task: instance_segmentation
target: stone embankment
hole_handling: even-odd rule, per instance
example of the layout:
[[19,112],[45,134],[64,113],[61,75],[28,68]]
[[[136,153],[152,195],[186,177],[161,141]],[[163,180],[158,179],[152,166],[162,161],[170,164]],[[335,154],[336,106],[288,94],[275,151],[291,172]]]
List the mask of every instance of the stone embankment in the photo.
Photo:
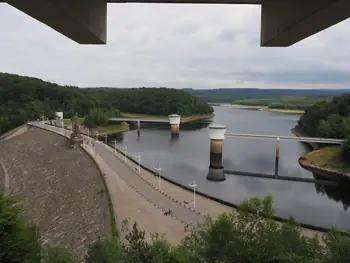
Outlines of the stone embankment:
[[[99,171],[89,156],[79,147],[71,149],[67,139],[59,135],[32,127],[28,131],[10,139],[1,141],[0,159],[5,167],[9,178],[9,193],[19,197],[24,208],[24,216],[27,222],[33,223],[39,226],[42,243],[75,249],[82,258],[87,246],[98,239],[109,236],[111,232],[110,216],[106,191]],[[4,172],[0,167],[0,182],[4,184]]]

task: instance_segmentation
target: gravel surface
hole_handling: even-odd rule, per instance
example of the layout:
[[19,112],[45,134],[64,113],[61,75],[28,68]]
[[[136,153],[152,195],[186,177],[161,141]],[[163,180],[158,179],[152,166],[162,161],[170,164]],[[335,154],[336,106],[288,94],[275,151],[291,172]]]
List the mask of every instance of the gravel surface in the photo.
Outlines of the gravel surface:
[[[24,207],[24,215],[27,221],[37,224],[40,228],[40,232],[43,244],[49,244],[72,248],[82,257],[88,245],[99,238],[107,237],[110,232],[110,217],[107,198],[101,176],[93,161],[89,157],[80,147],[73,149],[69,148],[69,142],[66,138],[44,130],[31,127],[27,132],[11,139],[0,143],[1,150],[0,157],[4,164],[8,173],[10,181],[10,193],[19,196]],[[0,168],[0,178],[4,177]]]

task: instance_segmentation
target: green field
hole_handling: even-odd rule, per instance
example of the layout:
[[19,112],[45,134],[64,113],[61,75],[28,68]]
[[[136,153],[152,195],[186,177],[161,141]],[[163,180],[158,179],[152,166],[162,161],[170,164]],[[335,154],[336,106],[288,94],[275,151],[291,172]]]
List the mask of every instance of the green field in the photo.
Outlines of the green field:
[[329,96],[282,96],[284,97],[270,98],[251,99],[235,100],[232,104],[238,105],[237,104],[241,105],[261,107],[268,107],[264,110],[274,109],[283,110],[297,110],[301,111],[300,113],[317,102],[320,101],[328,101],[333,98]]

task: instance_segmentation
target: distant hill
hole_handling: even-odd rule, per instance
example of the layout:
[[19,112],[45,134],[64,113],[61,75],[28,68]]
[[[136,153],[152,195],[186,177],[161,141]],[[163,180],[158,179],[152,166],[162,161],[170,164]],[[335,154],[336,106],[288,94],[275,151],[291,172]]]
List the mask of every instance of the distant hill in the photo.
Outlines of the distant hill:
[[230,103],[237,100],[251,99],[268,98],[275,98],[285,96],[334,96],[346,93],[350,93],[350,89],[339,89],[335,90],[327,89],[241,89],[237,88],[229,89],[209,89],[197,90],[188,88],[184,90],[197,97],[200,101],[214,103]]

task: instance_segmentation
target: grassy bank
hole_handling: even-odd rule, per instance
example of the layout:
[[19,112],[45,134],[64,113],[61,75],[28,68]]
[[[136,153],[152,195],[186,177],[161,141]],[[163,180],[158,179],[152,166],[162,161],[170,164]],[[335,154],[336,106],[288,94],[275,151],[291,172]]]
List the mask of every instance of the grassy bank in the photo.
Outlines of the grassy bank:
[[214,114],[207,114],[205,115],[195,115],[186,117],[182,117],[181,119],[181,123],[186,123],[198,120],[205,119],[209,119],[214,117],[216,115]]
[[[125,132],[129,130],[129,126],[127,123],[123,122],[121,123],[115,124],[111,124],[107,126],[103,127],[98,127],[97,129],[97,133],[98,131],[99,135],[113,134],[123,132]],[[96,129],[94,129],[95,131],[96,133]]]
[[305,158],[304,160],[306,164],[309,164],[320,168],[324,168],[332,171],[333,172],[338,172],[342,174],[346,173],[350,173],[350,164],[346,163],[343,158],[341,154],[341,148],[336,146],[331,146],[333,147],[327,147],[317,150],[311,152],[303,156]]
[[304,110],[290,109],[280,109],[270,108],[266,106],[249,105],[237,104],[223,104],[223,106],[228,107],[238,108],[243,109],[250,109],[262,111],[277,112],[283,113],[298,114],[303,114],[304,112]]
[[278,112],[283,113],[298,114],[302,114],[306,111],[303,110],[291,109],[274,109],[266,107],[265,107],[258,109],[261,111]]
[[133,118],[138,119],[136,118],[151,119],[165,119],[169,118],[167,116],[157,115],[151,115],[138,113],[134,113],[122,112],[121,114],[121,118]]
[[[71,119],[64,119],[63,121],[65,125],[71,125],[72,123]],[[80,124],[83,124],[85,118],[79,118]]]

